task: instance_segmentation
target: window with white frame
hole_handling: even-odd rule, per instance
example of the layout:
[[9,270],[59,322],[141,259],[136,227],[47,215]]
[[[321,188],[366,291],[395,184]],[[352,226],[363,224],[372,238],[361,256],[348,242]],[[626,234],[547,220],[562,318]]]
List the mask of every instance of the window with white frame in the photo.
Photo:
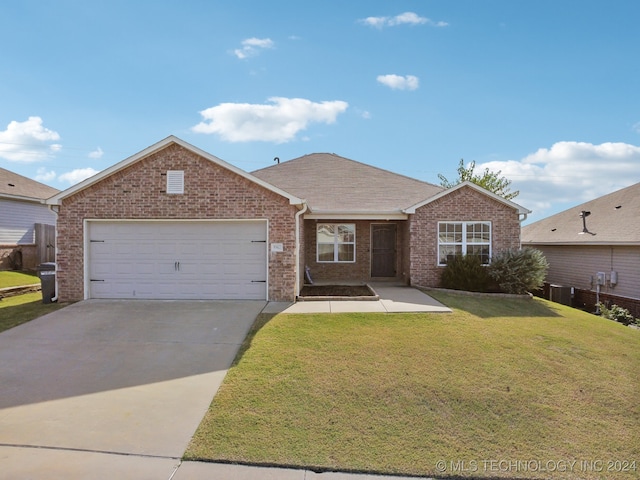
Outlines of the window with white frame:
[[449,259],[458,255],[474,255],[479,257],[483,265],[489,265],[491,256],[491,222],[438,222],[438,265],[445,266]]
[[319,223],[317,226],[317,261],[321,263],[343,263],[355,262],[355,224],[335,224]]

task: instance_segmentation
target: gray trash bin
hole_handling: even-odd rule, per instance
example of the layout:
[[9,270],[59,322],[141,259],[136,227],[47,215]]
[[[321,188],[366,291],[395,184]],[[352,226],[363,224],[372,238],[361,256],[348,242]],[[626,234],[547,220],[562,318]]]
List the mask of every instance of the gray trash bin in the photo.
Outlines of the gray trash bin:
[[51,299],[56,296],[55,288],[56,268],[56,264],[53,262],[49,262],[38,265],[37,269],[38,271],[38,275],[41,280],[42,300],[45,305],[51,303]]

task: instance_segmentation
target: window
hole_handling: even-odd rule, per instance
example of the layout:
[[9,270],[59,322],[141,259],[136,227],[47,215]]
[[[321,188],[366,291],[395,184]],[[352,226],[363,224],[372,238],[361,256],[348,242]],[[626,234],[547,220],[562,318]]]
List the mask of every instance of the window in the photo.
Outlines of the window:
[[479,256],[483,265],[487,265],[490,263],[491,251],[491,222],[439,222],[438,227],[438,265],[443,266],[447,264],[447,260],[453,256],[460,255],[474,255]]
[[317,262],[355,262],[355,224],[317,224]]

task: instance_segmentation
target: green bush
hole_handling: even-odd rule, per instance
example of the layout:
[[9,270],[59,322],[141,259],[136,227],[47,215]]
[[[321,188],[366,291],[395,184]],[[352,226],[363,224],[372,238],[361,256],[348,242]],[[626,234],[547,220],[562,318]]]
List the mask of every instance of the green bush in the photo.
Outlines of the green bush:
[[441,280],[441,285],[443,288],[479,292],[486,292],[491,281],[487,272],[487,267],[483,266],[479,257],[472,255],[456,255],[448,261],[442,273]]
[[536,289],[542,286],[548,269],[548,263],[541,251],[531,248],[525,248],[521,249],[510,249],[497,253],[492,259],[491,263],[487,268],[489,276],[498,283],[500,289],[506,293],[517,294],[523,294]]
[[628,310],[621,307],[615,304],[608,308],[602,303],[598,303],[597,305],[600,311],[602,317],[621,323],[625,325],[635,324],[637,321],[630,313]]

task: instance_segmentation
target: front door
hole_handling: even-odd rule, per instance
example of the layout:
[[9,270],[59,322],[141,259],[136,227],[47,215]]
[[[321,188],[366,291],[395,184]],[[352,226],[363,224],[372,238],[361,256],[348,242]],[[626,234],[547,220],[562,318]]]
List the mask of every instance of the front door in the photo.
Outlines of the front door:
[[371,277],[396,277],[396,243],[397,225],[392,223],[387,224],[371,224],[372,245],[371,252]]

